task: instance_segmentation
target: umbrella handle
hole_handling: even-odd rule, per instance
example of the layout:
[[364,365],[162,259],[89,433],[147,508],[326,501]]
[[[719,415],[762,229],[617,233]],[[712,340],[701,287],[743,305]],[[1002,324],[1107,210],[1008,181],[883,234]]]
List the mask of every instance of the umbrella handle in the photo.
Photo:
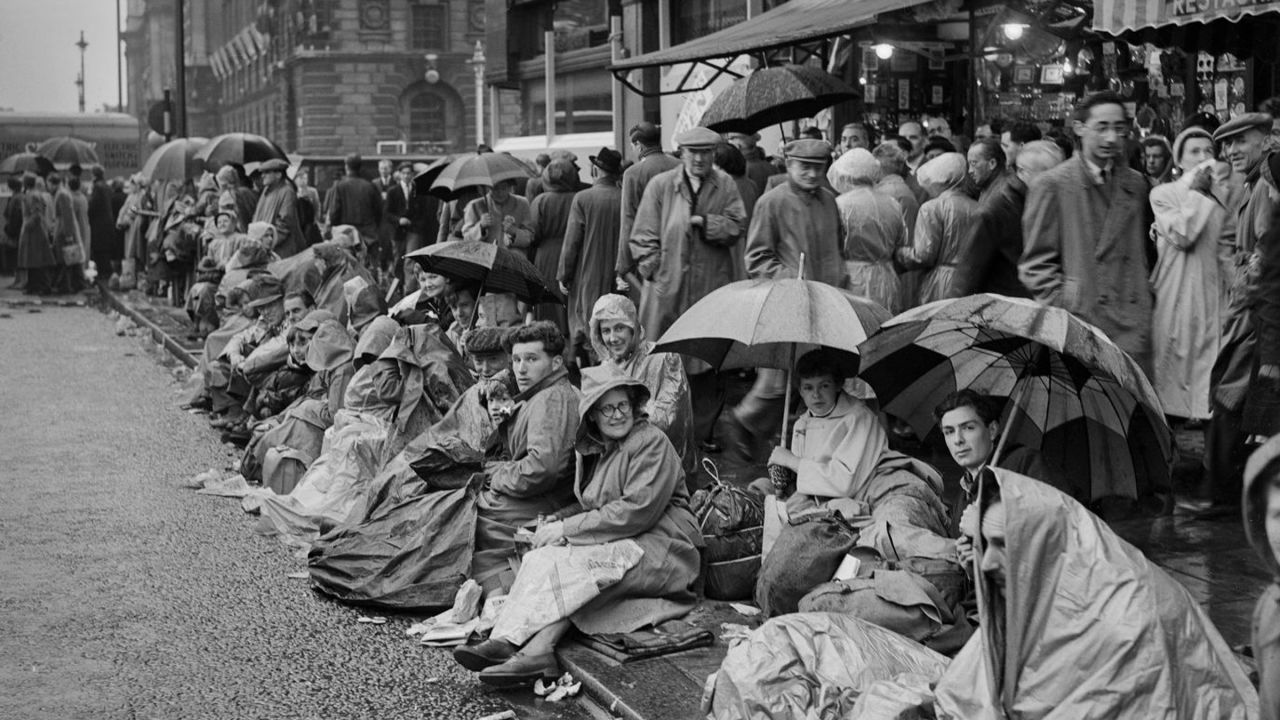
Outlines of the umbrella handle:
[[[792,343],[790,350],[790,356],[788,365],[783,409],[781,442],[784,447],[790,448],[790,442],[788,434],[789,417],[792,398],[793,371],[796,359],[796,344]],[[805,263],[805,253],[801,252],[797,279],[803,280]]]
[[[1014,418],[1021,407],[1021,403],[1029,391],[1030,381],[1029,373],[1024,372],[1018,379],[1015,385],[1017,391],[1010,400],[1011,404],[1009,415],[1001,431],[1000,438],[988,464],[993,466],[1002,455],[1011,432]],[[1045,352],[1042,347],[1036,352]]]

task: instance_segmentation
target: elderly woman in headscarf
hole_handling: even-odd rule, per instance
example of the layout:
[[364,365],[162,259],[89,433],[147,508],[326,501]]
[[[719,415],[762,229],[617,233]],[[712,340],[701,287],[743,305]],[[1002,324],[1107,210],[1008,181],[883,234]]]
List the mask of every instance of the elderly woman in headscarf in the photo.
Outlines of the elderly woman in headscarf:
[[972,228],[978,217],[978,203],[965,192],[968,167],[966,156],[956,153],[945,153],[921,166],[916,173],[918,181],[932,198],[920,207],[911,246],[898,249],[894,256],[905,269],[924,269],[926,273],[921,283],[917,305],[949,297],[958,259],[966,254]]
[[681,458],[686,477],[692,477],[696,471],[698,459],[694,439],[693,416],[688,379],[680,356],[672,353],[653,353],[654,342],[646,339],[635,305],[625,296],[607,293],[597,301],[592,311],[589,324],[589,336],[592,347],[600,363],[598,367],[584,369],[583,375],[603,376],[619,374],[635,378],[651,390],[651,398],[645,410],[650,423],[666,433]]
[[1218,254],[1227,212],[1215,194],[1213,171],[1214,149],[1212,136],[1204,129],[1192,126],[1177,136],[1174,146],[1174,160],[1182,171],[1178,180],[1157,185],[1150,193],[1158,258],[1150,278],[1155,297],[1152,324],[1154,367],[1153,384],[1167,414],[1192,419],[1207,419],[1210,414],[1210,374],[1219,353],[1226,302],[1226,284],[1219,267]]
[[[575,166],[569,161],[557,160],[550,163],[542,173],[543,189],[531,203],[531,226],[533,230],[532,251],[532,261],[540,272],[548,289],[558,287],[558,272],[561,252],[574,196],[576,195],[578,174]],[[535,319],[553,321],[567,336],[568,322],[566,307],[559,303],[544,303],[534,309]]]
[[[627,633],[688,614],[697,600],[693,588],[698,575],[701,535],[691,510],[677,452],[663,432],[648,422],[642,409],[648,405],[649,389],[633,378],[615,376],[593,387],[589,385],[580,403],[575,488],[578,504],[564,509],[537,528],[532,539],[534,549],[527,553],[488,641],[455,649],[454,658],[464,667],[479,672],[482,683],[504,686],[528,684],[543,676],[559,674],[554,648],[571,624],[588,634]],[[579,601],[566,605],[550,601],[545,578],[552,573],[591,590]]]
[[895,314],[901,311],[899,282],[894,263],[894,252],[908,246],[908,234],[899,205],[893,198],[877,189],[881,174],[880,162],[868,151],[858,147],[845,153],[828,169],[828,178],[839,193],[837,203],[844,230],[843,253],[852,293],[870,298]]
[[257,193],[251,188],[246,186],[236,168],[232,165],[228,164],[219,169],[215,176],[219,190],[218,205],[219,210],[229,210],[234,213],[237,221],[237,230],[243,231],[247,230],[252,219],[258,202]]

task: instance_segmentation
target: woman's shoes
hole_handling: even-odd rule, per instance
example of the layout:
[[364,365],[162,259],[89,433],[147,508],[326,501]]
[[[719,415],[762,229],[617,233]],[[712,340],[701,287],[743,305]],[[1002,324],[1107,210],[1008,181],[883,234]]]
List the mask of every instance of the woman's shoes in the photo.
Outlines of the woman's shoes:
[[500,665],[511,659],[518,652],[518,647],[511,643],[500,639],[489,638],[477,644],[456,647],[453,652],[454,659],[465,668],[474,672],[479,672],[493,666]]
[[522,652],[516,652],[508,661],[484,669],[479,674],[480,681],[488,685],[501,688],[512,688],[528,686],[540,678],[554,678],[560,675],[559,665],[553,652],[535,655],[528,655]]

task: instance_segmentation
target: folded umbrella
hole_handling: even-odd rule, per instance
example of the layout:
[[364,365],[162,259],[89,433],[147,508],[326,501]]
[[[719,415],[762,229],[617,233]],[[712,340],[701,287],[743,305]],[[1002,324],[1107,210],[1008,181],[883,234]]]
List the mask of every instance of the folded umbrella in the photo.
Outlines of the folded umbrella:
[[547,286],[541,274],[534,265],[518,253],[493,244],[476,241],[451,241],[435,244],[406,254],[404,258],[414,260],[425,270],[454,280],[473,281],[481,284],[480,292],[511,293],[528,304],[553,303],[565,303],[564,298],[555,290]]
[[26,172],[31,172],[41,176],[44,176],[54,171],[54,165],[47,157],[31,152],[20,152],[5,158],[0,164],[0,173],[9,174],[22,174]]
[[845,101],[857,99],[860,95],[852,86],[819,68],[797,65],[784,65],[760,70],[736,81],[713,99],[704,112],[699,124],[721,133],[732,132],[753,133],[765,127],[787,121],[814,117],[819,111]]
[[101,164],[94,148],[94,144],[81,139],[67,136],[58,136],[46,140],[37,145],[35,153],[49,159],[55,166],[66,167],[73,165],[87,166]]
[[922,439],[935,425],[933,409],[949,393],[962,389],[1009,398],[1003,416],[997,459],[1014,443],[1039,451],[1046,462],[1087,484],[1089,500],[1111,495],[1137,497],[1139,487],[1168,487],[1173,443],[1159,398],[1138,365],[1098,329],[1062,309],[1042,306],[1029,300],[985,294],[927,304],[896,316],[862,346],[863,365],[860,377],[873,387],[884,411],[909,423]]
[[449,163],[439,174],[430,188],[430,193],[443,199],[450,199],[460,190],[470,187],[490,187],[507,180],[523,180],[532,177],[532,172],[520,161],[504,153],[487,152],[464,155]]
[[150,180],[181,181],[198,178],[204,169],[204,162],[196,158],[198,151],[208,143],[208,139],[200,137],[193,138],[178,138],[162,145],[152,152],[142,167],[141,174]]
[[229,133],[214,137],[197,152],[195,157],[204,162],[207,169],[214,171],[226,164],[233,163],[243,165],[250,162],[262,162],[272,159],[290,160],[285,151],[269,139],[252,133]]

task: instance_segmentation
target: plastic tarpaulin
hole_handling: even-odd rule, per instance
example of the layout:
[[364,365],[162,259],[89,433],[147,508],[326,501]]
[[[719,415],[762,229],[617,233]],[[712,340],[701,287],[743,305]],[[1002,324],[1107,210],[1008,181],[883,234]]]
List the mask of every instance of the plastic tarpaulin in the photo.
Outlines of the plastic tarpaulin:
[[342,601],[396,609],[438,608],[452,604],[469,571],[474,548],[477,492],[484,476],[476,474],[466,486],[453,490],[430,493],[387,508],[365,522],[337,528],[315,542],[308,559],[313,587]]
[[947,668],[947,658],[897,634],[852,617],[827,613],[796,613],[772,619],[753,632],[749,638],[729,650],[710,688],[708,717],[717,720],[737,720],[830,719],[854,717],[853,710],[859,696],[878,681],[888,681],[903,675],[923,676],[933,683]]

